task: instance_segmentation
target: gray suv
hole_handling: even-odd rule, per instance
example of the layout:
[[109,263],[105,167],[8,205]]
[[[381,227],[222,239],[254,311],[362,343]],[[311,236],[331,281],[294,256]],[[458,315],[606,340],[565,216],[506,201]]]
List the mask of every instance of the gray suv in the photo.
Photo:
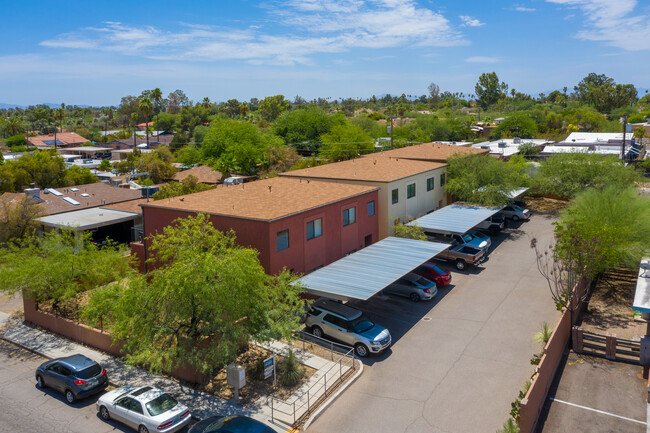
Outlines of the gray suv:
[[306,316],[305,324],[311,331],[313,335],[320,338],[328,336],[354,347],[356,354],[360,357],[364,357],[371,353],[377,354],[389,347],[391,343],[391,336],[388,330],[374,323],[360,311],[336,301],[327,299],[322,299],[314,302]]
[[41,388],[49,387],[63,393],[67,402],[71,404],[78,399],[100,392],[108,386],[108,379],[106,371],[98,363],[87,357],[81,354],[76,354],[71,356],[56,359],[45,362],[38,367],[35,375],[38,387]]

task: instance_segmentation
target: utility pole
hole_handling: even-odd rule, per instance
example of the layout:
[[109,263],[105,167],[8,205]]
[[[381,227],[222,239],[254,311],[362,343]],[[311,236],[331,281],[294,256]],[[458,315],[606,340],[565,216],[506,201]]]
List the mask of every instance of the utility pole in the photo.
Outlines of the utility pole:
[[623,138],[621,150],[621,158],[624,163],[625,161],[625,149],[626,135],[627,123],[628,115],[624,114],[622,118],[623,120]]
[[390,117],[390,125],[391,143],[391,149],[393,149],[393,117]]

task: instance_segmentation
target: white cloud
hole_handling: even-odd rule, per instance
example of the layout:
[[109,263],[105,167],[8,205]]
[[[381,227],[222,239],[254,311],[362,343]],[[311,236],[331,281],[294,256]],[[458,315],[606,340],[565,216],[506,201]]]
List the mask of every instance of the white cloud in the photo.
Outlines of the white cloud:
[[515,11],[526,12],[535,12],[536,10],[535,8],[531,8],[519,5],[516,5],[514,8]]
[[[181,29],[170,31],[146,25],[136,27],[117,22],[107,22],[98,27],[86,27],[74,32],[62,34],[41,42],[41,46],[74,50],[107,51],[156,59],[179,60],[223,60],[236,59],[258,64],[310,64],[312,54],[345,52],[357,48],[388,48],[418,46],[438,47],[467,44],[458,31],[452,28],[448,20],[440,13],[421,7],[413,0],[283,0],[265,4],[269,17],[265,22],[265,28],[275,24],[274,31],[263,32],[259,25],[249,25],[243,29],[229,28],[190,23],[180,23]],[[469,25],[483,25],[468,16]],[[283,28],[291,28],[290,32],[276,31]]]
[[601,0],[545,0],[548,2],[565,6],[569,8],[579,8],[586,17],[585,29],[578,32],[575,36],[580,39],[594,41],[601,41],[613,46],[631,51],[646,50],[650,49],[646,41],[650,40],[650,15],[637,12],[637,0],[619,0],[615,1]]
[[463,15],[459,17],[463,23],[462,25],[465,26],[472,27],[476,27],[484,25],[485,23],[480,22],[479,20],[467,15]]
[[466,58],[465,61],[471,63],[488,63],[492,64],[497,63],[501,60],[497,57],[479,56],[474,56],[472,57]]

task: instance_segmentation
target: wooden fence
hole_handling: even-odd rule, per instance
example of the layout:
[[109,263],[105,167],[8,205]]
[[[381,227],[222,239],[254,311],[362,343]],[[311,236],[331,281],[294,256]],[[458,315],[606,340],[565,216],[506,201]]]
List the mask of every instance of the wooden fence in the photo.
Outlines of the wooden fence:
[[581,353],[594,356],[604,357],[610,360],[627,362],[640,365],[640,341],[631,340],[619,338],[614,334],[610,334],[604,335],[585,331],[580,327],[574,326],[572,335],[574,352],[581,354]]

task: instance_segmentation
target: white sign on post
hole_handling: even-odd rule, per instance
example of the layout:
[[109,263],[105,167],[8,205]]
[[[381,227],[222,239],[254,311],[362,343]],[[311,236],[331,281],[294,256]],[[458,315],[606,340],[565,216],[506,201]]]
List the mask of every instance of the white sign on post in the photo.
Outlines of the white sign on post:
[[264,360],[264,379],[266,379],[272,376],[274,371],[274,356],[272,356]]

